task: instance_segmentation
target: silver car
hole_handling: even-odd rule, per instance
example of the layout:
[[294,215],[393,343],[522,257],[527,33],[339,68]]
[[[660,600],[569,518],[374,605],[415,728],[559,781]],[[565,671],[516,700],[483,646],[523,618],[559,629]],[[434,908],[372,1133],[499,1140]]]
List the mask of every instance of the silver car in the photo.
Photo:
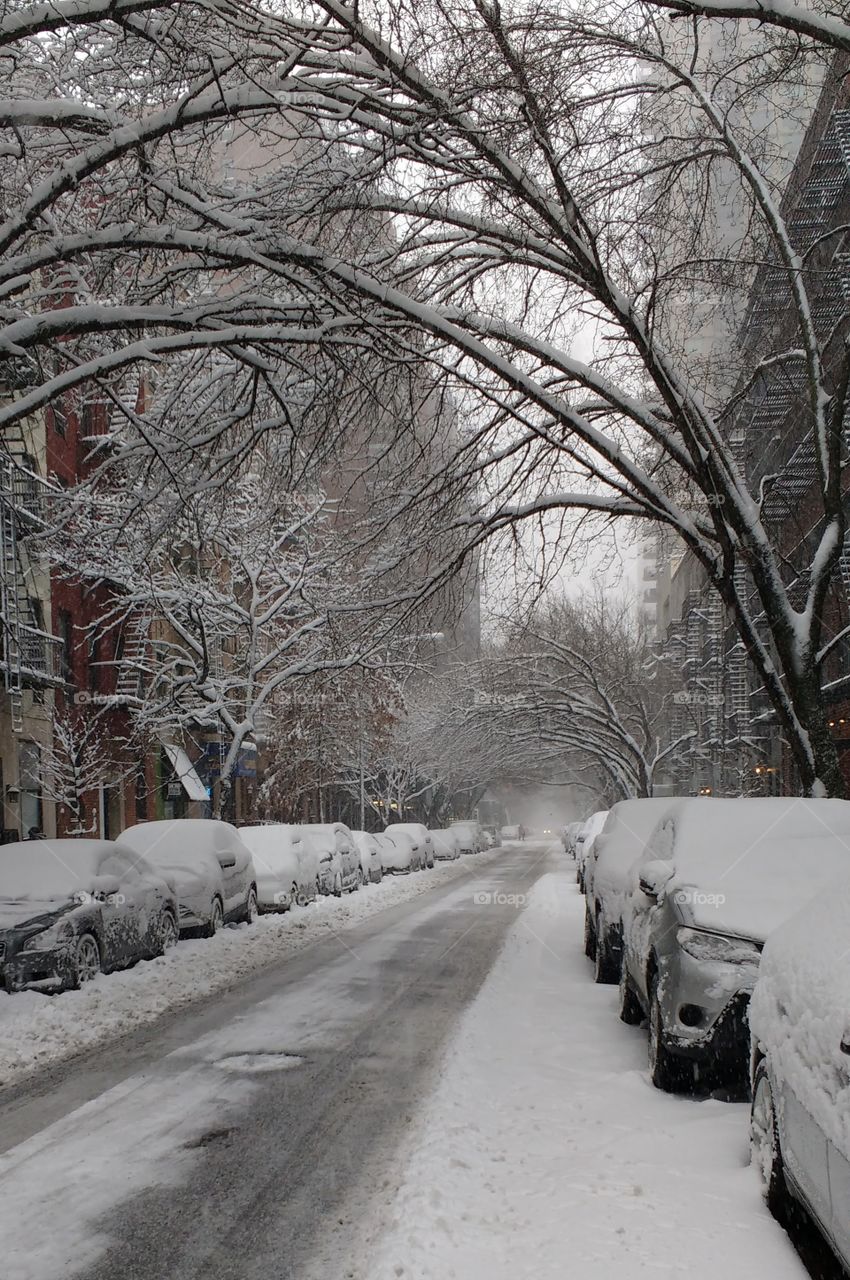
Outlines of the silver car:
[[624,916],[624,954],[620,985],[620,1017],[628,1024],[648,1019],[650,1071],[654,1085],[668,1091],[689,1090],[708,1073],[744,1082],[748,1066],[748,1008],[765,941],[818,888],[850,871],[850,803],[836,800],[805,801],[778,797],[753,799],[690,799],[674,802],[651,835],[642,856],[632,870],[633,888]]
[[304,824],[296,830],[308,833],[319,852],[319,886],[322,894],[340,897],[345,892],[352,892],[358,889],[364,880],[360,856],[351,831],[344,823]]
[[585,864],[592,851],[593,843],[604,827],[608,812],[607,810],[597,811],[582,824],[575,841],[576,880],[583,895],[585,891]]
[[631,868],[639,857],[653,828],[669,807],[670,799],[636,798],[617,802],[608,813],[602,832],[597,836],[585,865],[585,952],[594,962],[596,983],[615,984],[619,981],[623,941],[623,913],[629,890]]
[[126,829],[118,838],[117,845],[145,858],[174,888],[178,899],[180,932],[212,937],[226,922],[253,922],[259,915],[255,872],[251,854],[231,824],[213,819],[176,819],[145,822]]
[[312,845],[309,835],[296,827],[283,824],[268,824],[239,828],[239,836],[251,853],[255,867],[257,891],[260,913],[288,911],[294,904],[305,905],[314,900],[318,893],[318,853]]
[[419,858],[419,869],[434,867],[434,849],[431,834],[424,824],[399,822],[388,824],[384,832],[392,838],[398,835],[405,836],[413,839]]
[[383,877],[383,869],[380,845],[373,834],[362,830],[353,830],[352,835],[360,855],[361,868],[363,872],[364,883],[380,883]]

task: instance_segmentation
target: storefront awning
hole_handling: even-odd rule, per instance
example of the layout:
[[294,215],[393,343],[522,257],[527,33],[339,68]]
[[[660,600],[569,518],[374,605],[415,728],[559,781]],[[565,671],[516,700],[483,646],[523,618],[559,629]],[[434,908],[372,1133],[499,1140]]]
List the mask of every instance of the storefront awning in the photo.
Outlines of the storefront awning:
[[181,783],[189,799],[195,801],[206,801],[210,798],[207,788],[199,776],[185,751],[179,746],[169,743],[162,743],[163,747],[175,772]]

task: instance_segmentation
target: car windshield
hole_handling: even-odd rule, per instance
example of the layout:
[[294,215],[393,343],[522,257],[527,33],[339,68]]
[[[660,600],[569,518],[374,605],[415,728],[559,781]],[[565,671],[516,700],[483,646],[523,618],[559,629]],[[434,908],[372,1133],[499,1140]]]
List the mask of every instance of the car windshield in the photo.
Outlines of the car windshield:
[[213,833],[208,827],[200,823],[196,826],[190,823],[149,823],[136,826],[123,833],[119,839],[118,843],[142,855],[153,865],[165,867],[194,867],[214,859],[215,849]]
[[7,846],[0,846],[0,899],[8,901],[38,901],[71,897],[75,892],[89,888],[92,877],[96,874],[103,848],[87,841],[64,841],[33,841]]

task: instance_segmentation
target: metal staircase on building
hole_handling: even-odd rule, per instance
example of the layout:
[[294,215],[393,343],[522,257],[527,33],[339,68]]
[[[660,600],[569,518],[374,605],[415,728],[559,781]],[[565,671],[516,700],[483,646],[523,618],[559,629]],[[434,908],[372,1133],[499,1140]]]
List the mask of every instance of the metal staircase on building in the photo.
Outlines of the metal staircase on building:
[[143,673],[152,620],[150,613],[140,612],[132,616],[124,626],[124,646],[116,682],[116,697],[124,701],[137,700],[140,696],[140,683]]
[[16,466],[12,456],[4,451],[0,458],[0,621],[2,625],[4,685],[10,700],[10,713],[13,731],[20,734],[23,726],[23,685],[21,665],[21,576],[17,540],[17,515],[14,502],[14,481]]
[[840,578],[844,589],[846,601],[850,601],[850,530],[845,535],[841,553],[838,563],[838,567]]

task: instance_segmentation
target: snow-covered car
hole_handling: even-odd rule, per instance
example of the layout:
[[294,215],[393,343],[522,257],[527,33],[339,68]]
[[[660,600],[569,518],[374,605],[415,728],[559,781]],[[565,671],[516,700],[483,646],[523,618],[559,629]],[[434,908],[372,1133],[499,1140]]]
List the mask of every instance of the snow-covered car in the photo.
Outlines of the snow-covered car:
[[846,1271],[850,1272],[850,1118],[847,1102],[850,1085],[850,880],[844,879],[810,901],[767,939],[750,1008],[752,1086],[751,1143],[753,1162],[762,1176],[770,1209],[782,1217],[790,1197],[803,1203],[832,1245]]
[[53,991],[74,988],[103,972],[126,967],[141,959],[160,955],[178,940],[178,902],[171,886],[143,859],[119,848],[112,842],[84,839],[57,839],[11,843],[0,847],[0,976],[8,992],[26,989]]
[[502,843],[502,839],[499,828],[494,825],[488,825],[482,828],[489,847],[501,847]]
[[568,857],[575,858],[576,850],[576,843],[578,836],[582,829],[584,824],[580,822],[573,822],[568,824],[561,829],[561,840],[564,850]]
[[252,922],[258,915],[256,879],[251,854],[231,824],[213,819],[177,819],[146,822],[126,829],[116,841],[119,846],[144,857],[173,888],[178,898],[180,933],[200,932],[205,937],[213,936],[226,922]]
[[515,825],[505,825],[501,827],[500,833],[503,841],[518,841],[521,837],[521,831],[519,826]]
[[485,845],[482,831],[477,822],[469,821],[460,821],[452,824],[452,829],[456,833],[462,853],[478,853],[484,851]]
[[352,892],[360,887],[363,877],[359,851],[350,830],[344,823],[304,824],[297,829],[308,834],[318,849],[319,861],[318,874],[321,894],[339,896],[344,892]]
[[252,855],[254,866],[259,909],[261,913],[287,910],[294,904],[304,905],[316,898],[318,890],[318,853],[309,835],[294,826],[281,824],[239,827],[239,835]]
[[632,1024],[648,1019],[652,1082],[664,1090],[689,1089],[706,1068],[744,1081],[748,1065],[748,1006],[766,939],[820,889],[850,873],[850,801],[773,797],[726,799],[695,798],[673,802],[650,835],[645,850],[631,871],[631,894],[624,913],[624,947],[620,991],[620,1018]]
[[652,799],[641,798],[621,801],[615,804],[608,814],[602,831],[595,839],[591,853],[585,863],[585,952],[595,963],[595,980],[600,983],[615,983],[619,981],[623,939],[623,911],[630,892],[630,869],[642,853],[654,826],[670,807],[671,799]]
[[383,874],[407,874],[421,867],[418,850],[414,853],[415,843],[410,836],[397,832],[391,836],[385,833],[377,834],[375,838],[378,842],[381,852]]
[[585,893],[585,866],[592,849],[596,837],[602,832],[609,810],[600,810],[591,815],[582,826],[576,838],[575,847],[576,873],[576,879],[582,893]]
[[414,839],[419,853],[420,863],[421,868],[433,867],[435,858],[431,833],[424,824],[416,823],[390,823],[385,829],[386,834],[394,836],[398,833],[405,833]]
[[431,834],[433,839],[435,859],[441,861],[458,859],[460,855],[460,843],[457,833],[451,828],[432,830]]
[[383,876],[383,869],[380,846],[372,833],[359,830],[353,830],[352,834],[358,849],[364,878],[364,882],[380,883]]

